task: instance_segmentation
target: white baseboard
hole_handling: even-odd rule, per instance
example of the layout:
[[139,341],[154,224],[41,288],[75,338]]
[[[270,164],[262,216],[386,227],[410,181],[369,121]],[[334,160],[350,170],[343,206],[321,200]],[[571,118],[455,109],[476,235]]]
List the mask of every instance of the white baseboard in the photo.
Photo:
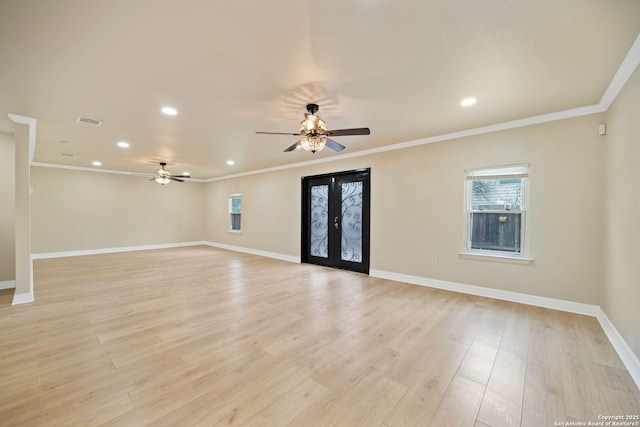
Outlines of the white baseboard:
[[66,257],[92,255],[114,253],[133,251],[148,250],[161,249],[202,245],[207,245],[209,242],[200,241],[195,242],[187,242],[177,243],[159,244],[135,246],[108,248],[71,251],[40,253],[35,253],[31,255],[32,259],[44,259]]
[[[599,306],[526,294],[452,282],[380,270],[370,269],[370,276],[428,287],[519,303],[589,316],[597,318],[605,333],[640,390],[640,361],[614,326]],[[175,243],[86,250],[32,254],[32,259],[40,259],[112,253],[121,252],[170,248],[202,245],[296,263],[301,263],[300,257],[207,241]],[[34,302],[33,293],[14,295],[13,305]],[[15,288],[15,283],[10,287],[9,282],[0,282],[0,290],[5,283],[6,288]]]
[[271,252],[258,250],[242,247],[224,244],[213,242],[206,242],[202,243],[209,246],[238,252],[255,255],[286,261],[296,263],[300,263],[300,257],[292,256]]
[[0,290],[13,289],[15,288],[15,280],[11,280],[7,281],[0,281]]
[[22,304],[33,303],[34,301],[34,297],[33,293],[24,293],[22,294],[14,294],[12,305],[17,305]]
[[519,303],[589,316],[597,318],[606,335],[639,389],[640,389],[640,361],[614,326],[599,306],[525,294],[439,280],[378,270],[370,270],[371,276],[423,286],[496,299]]
[[39,253],[35,253],[31,255],[32,259],[43,259],[67,257],[104,254],[144,250],[151,250],[202,245],[244,253],[272,258],[289,262],[300,263],[300,257],[292,256],[271,252],[213,242],[207,241],[197,241],[191,242],[160,244],[136,246],[119,247],[59,252]]
[[639,389],[640,389],[640,360],[635,354],[604,312],[599,308],[596,316],[600,324],[612,345],[633,379]]
[[371,270],[370,275],[381,278],[451,291],[491,298],[557,310],[596,317],[599,309],[598,306],[557,299],[526,294],[452,282],[445,281],[379,270]]

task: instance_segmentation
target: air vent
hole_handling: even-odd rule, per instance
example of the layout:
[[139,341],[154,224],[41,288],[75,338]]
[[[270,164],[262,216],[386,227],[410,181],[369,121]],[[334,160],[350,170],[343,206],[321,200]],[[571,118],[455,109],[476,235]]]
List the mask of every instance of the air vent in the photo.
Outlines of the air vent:
[[102,124],[102,120],[94,119],[86,117],[80,116],[79,115],[76,119],[77,123],[82,123],[94,126],[99,126]]
[[71,157],[71,158],[75,157],[75,154],[70,153],[66,153],[62,152],[58,154],[63,157]]

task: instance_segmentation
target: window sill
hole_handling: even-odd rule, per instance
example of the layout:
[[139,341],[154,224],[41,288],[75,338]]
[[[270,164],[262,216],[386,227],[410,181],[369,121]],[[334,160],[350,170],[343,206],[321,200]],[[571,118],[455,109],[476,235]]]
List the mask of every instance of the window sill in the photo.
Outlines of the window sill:
[[519,256],[500,253],[493,254],[495,253],[478,252],[462,251],[458,253],[462,258],[472,259],[494,261],[512,263],[524,264],[528,264],[532,263],[535,259],[525,256]]
[[238,234],[242,234],[242,230],[228,230],[229,233]]

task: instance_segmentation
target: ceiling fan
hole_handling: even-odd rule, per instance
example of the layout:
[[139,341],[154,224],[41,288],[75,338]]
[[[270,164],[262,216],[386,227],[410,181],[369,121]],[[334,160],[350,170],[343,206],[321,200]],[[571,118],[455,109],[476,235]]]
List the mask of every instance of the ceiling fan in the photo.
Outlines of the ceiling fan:
[[300,123],[300,133],[256,132],[258,134],[287,135],[300,136],[301,140],[284,150],[284,152],[289,152],[301,147],[308,151],[314,153],[321,150],[326,146],[336,151],[340,151],[347,148],[328,137],[358,135],[370,135],[370,128],[364,128],[343,129],[335,130],[327,130],[325,121],[319,118],[316,114],[319,109],[318,104],[308,104],[306,107],[305,119]]
[[159,162],[161,168],[155,171],[153,175],[150,174],[146,176],[153,176],[150,180],[154,180],[162,185],[166,185],[173,181],[184,182],[184,178],[185,180],[191,177],[188,175],[181,175],[180,177],[172,176],[170,171],[165,169],[165,166],[168,164],[165,162]]

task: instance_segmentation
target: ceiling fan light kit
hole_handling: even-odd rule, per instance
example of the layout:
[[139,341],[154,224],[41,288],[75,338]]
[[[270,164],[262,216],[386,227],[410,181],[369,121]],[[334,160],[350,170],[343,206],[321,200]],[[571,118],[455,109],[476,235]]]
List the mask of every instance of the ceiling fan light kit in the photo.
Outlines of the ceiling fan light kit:
[[303,149],[310,152],[314,153],[321,150],[325,147],[326,143],[326,137],[316,136],[311,136],[309,137],[302,137],[300,143]]
[[185,179],[191,178],[188,174],[184,174],[179,177],[173,176],[170,171],[165,169],[165,167],[167,164],[165,161],[160,163],[161,168],[157,170],[152,174],[146,174],[143,176],[149,176],[151,181],[155,180],[159,184],[164,186],[168,184],[172,181],[184,182],[184,178]]
[[326,122],[322,120],[314,114],[319,110],[317,104],[308,104],[307,107],[308,113],[305,114],[305,119],[300,124],[300,134],[302,135],[300,143],[303,149],[314,153],[323,149],[326,144]]
[[156,182],[162,185],[166,185],[170,183],[171,181],[168,177],[164,176],[157,176],[155,179]]
[[166,185],[170,183],[171,181],[170,179],[171,175],[170,171],[164,169],[166,165],[166,163],[162,162],[161,164],[160,162],[161,168],[161,169],[155,171],[156,176],[155,179],[156,182],[162,185]]
[[370,134],[369,128],[342,129],[338,130],[327,130],[326,122],[318,117],[315,113],[319,110],[318,104],[308,104],[306,107],[305,119],[300,123],[300,132],[296,134],[292,133],[264,132],[255,132],[259,134],[285,135],[300,136],[300,141],[285,149],[285,153],[301,147],[307,151],[314,153],[321,150],[326,146],[336,151],[341,151],[346,147],[329,138],[331,136],[366,135]]

